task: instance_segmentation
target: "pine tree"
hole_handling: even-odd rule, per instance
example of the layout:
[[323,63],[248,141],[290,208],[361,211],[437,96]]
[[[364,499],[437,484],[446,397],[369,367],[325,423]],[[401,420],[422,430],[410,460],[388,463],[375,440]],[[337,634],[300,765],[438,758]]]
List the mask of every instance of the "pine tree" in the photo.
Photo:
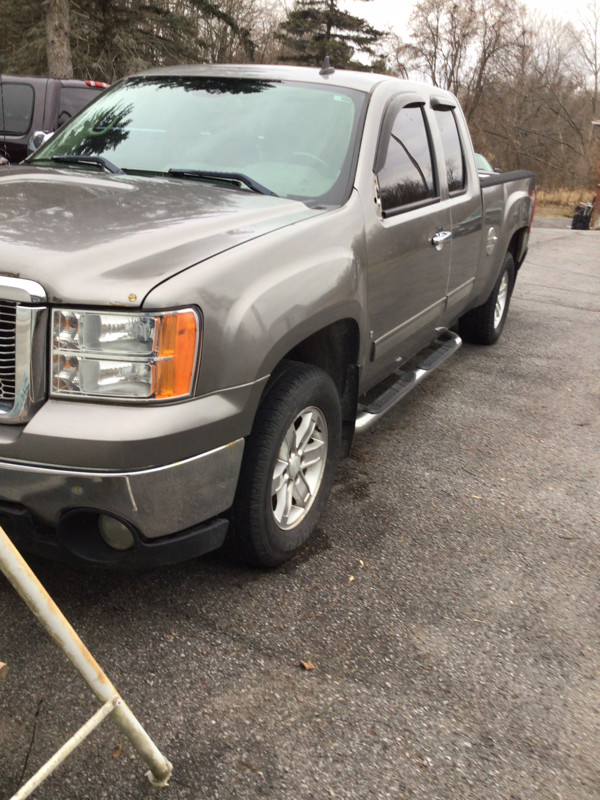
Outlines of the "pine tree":
[[[225,6],[212,0],[78,0],[74,3],[67,0],[0,0],[0,70],[4,73],[67,76],[71,71],[69,65],[69,43],[73,76],[80,78],[89,78],[111,82],[123,76],[152,66],[211,61],[210,43],[203,38],[207,26],[219,24],[230,37],[229,50],[223,54],[228,61],[235,45],[240,59],[243,52],[247,60],[253,59],[253,43],[242,19],[242,11],[234,1]],[[70,20],[70,32],[66,23]]]
[[338,0],[296,0],[294,7],[280,26],[280,30],[277,35],[282,44],[281,60],[309,66],[320,66],[326,55],[329,55],[332,65],[339,68],[349,67],[365,67],[353,59],[356,53],[374,54],[373,47],[383,35],[361,18],[352,15],[338,8]]

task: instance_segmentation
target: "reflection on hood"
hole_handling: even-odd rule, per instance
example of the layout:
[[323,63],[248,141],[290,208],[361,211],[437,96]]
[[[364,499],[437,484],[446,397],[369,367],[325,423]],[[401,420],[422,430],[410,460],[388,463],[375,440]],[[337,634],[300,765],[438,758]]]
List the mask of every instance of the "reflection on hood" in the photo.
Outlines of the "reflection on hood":
[[25,167],[7,167],[0,174],[0,273],[37,280],[58,303],[70,298],[80,303],[131,305],[128,296],[134,293],[140,300],[159,282],[191,266],[239,244],[319,213],[296,201],[260,195],[249,191],[219,187],[201,182],[161,178],[115,177],[84,170]]

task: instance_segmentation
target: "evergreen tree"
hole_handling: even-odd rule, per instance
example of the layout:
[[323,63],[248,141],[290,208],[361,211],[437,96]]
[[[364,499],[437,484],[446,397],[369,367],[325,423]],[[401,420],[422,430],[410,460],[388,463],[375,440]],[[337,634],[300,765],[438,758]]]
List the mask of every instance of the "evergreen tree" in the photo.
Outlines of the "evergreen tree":
[[23,0],[18,4],[13,0],[0,0],[0,72],[5,73],[40,75],[47,74],[48,69],[46,49],[46,26],[45,13],[39,0]]
[[364,65],[352,59],[356,53],[374,54],[373,46],[381,39],[383,33],[375,29],[363,19],[350,14],[338,8],[338,0],[296,0],[295,5],[281,25],[277,35],[282,44],[281,60],[309,66],[320,66],[326,55],[329,55],[332,65],[339,68],[351,67],[364,69]]
[[[204,37],[209,23],[219,24],[237,44],[237,52],[252,61],[253,45],[249,33],[237,12],[236,3],[225,6],[212,0],[79,0],[75,3],[68,0],[53,0],[43,3],[38,0],[0,0],[0,70],[5,73],[47,75],[69,72],[69,43],[73,76],[80,78],[89,78],[111,82],[125,75],[152,66],[211,61],[210,43]],[[70,10],[70,29],[65,25]],[[229,5],[235,13],[229,13]]]

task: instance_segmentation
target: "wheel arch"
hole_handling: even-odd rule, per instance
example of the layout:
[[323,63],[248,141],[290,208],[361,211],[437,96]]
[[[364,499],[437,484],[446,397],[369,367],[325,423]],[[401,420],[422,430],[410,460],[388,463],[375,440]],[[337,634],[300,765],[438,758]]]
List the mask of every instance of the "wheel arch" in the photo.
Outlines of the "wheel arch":
[[[331,377],[339,394],[342,415],[344,452],[348,452],[352,441],[358,400],[360,341],[360,329],[356,319],[349,317],[344,317],[319,328],[289,349],[273,366],[270,371],[272,376],[276,374],[281,365],[289,361],[293,361],[311,365],[320,368]],[[269,390],[269,382],[264,391]]]
[[528,228],[520,228],[514,232],[506,250],[512,254],[515,266],[515,277],[525,258],[527,250],[528,234]]

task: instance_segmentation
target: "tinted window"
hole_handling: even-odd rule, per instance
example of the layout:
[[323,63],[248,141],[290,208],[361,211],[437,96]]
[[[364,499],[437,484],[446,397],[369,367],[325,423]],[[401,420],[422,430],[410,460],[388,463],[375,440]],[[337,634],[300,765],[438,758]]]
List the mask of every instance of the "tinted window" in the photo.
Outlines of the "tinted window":
[[460,139],[454,114],[451,109],[443,110],[435,110],[436,117],[442,140],[449,191],[454,192],[461,191],[465,186],[465,178],[464,159]]
[[58,119],[59,126],[63,124],[97,96],[101,89],[97,89],[78,87],[66,87],[62,86],[60,94],[60,99]]
[[421,106],[411,106],[401,109],[394,122],[390,137],[385,164],[378,174],[382,206],[384,211],[394,209],[413,203],[436,197],[435,183],[431,152],[426,124]]
[[0,130],[7,135],[25,135],[29,130],[32,120],[34,101],[34,89],[28,84],[10,84],[2,83],[1,88],[2,94],[0,98]]

